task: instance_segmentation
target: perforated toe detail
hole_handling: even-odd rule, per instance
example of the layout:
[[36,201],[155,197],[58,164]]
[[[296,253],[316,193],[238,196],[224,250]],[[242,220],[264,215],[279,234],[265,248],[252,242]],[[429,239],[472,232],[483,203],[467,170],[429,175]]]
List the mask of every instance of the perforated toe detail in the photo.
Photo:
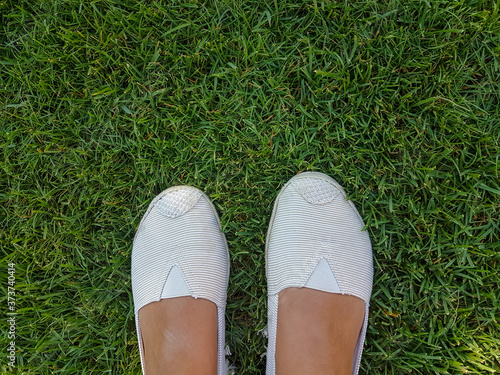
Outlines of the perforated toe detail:
[[182,186],[172,188],[155,204],[155,208],[163,215],[172,218],[180,217],[194,207],[199,200],[202,194],[198,189]]
[[323,204],[328,203],[334,200],[341,192],[338,188],[329,182],[323,179],[315,178],[297,178],[291,180],[291,184],[302,197],[308,202],[314,204]]

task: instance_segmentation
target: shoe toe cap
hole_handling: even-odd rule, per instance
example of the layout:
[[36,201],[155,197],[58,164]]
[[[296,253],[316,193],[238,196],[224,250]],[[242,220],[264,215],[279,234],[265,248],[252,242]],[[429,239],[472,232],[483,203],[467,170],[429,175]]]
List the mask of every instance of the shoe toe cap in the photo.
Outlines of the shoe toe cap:
[[154,204],[154,207],[163,215],[167,217],[174,218],[180,217],[192,209],[196,205],[203,194],[201,191],[195,188],[187,186],[176,186],[167,190],[163,196]]

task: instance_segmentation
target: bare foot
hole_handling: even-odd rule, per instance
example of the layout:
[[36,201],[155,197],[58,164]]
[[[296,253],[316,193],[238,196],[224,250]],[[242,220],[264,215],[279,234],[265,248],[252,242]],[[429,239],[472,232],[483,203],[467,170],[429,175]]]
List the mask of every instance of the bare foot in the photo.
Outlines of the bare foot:
[[276,375],[332,374],[339,375],[351,375],[353,358],[355,346],[362,327],[364,317],[365,307],[363,300],[353,296],[329,293],[307,288],[289,288],[280,292],[279,297],[278,309],[276,353]]
[[139,312],[139,322],[143,339],[145,370],[147,375],[190,375],[194,374],[205,375],[213,375],[217,373],[217,307],[213,302],[203,299],[195,299],[191,296],[165,299],[145,305]]

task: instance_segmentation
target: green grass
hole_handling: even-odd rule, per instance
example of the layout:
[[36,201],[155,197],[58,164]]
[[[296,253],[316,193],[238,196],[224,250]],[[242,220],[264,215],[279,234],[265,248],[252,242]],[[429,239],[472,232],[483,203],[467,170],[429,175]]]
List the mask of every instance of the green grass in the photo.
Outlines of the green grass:
[[266,283],[264,269],[264,241],[273,202],[280,187],[296,173],[307,170],[326,172],[342,184],[360,211],[372,239],[376,271],[369,326],[361,374],[500,374],[500,177],[500,37],[499,2],[491,1],[426,1],[370,0],[350,2],[310,0],[236,1],[76,0],[22,1],[0,0],[0,213],[2,352],[7,348],[7,263],[16,262],[17,318],[17,368],[8,369],[5,354],[1,355],[0,371],[24,374],[141,374],[134,323],[130,278],[130,256],[134,231],[153,196],[175,184],[192,184],[209,194],[218,209],[229,244],[232,262],[227,313],[227,339],[237,374],[264,374],[266,339],[259,332],[266,327]]

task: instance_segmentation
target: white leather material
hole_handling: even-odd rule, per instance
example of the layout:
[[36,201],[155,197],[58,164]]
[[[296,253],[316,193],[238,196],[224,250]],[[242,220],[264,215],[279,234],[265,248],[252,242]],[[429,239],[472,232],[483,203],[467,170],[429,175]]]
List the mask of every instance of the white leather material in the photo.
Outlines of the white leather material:
[[161,299],[170,298],[180,297],[185,296],[191,296],[191,291],[190,291],[180,270],[177,266],[173,266],[170,271],[166,282],[163,288],[161,295]]
[[332,293],[341,293],[341,290],[327,260],[322,258],[319,262],[314,271],[310,277],[304,287]]
[[[314,172],[306,172],[293,177],[281,190],[276,200],[267,236],[266,247],[266,268],[268,287],[268,332],[267,375],[275,375],[275,354],[278,302],[278,297],[281,290],[292,287],[313,287],[320,290],[355,296],[365,301],[365,319],[355,350],[352,374],[358,374],[368,319],[368,310],[373,280],[373,264],[371,244],[367,231],[362,231],[364,224],[352,202],[346,200],[345,192],[337,182],[325,174]],[[325,271],[326,265],[332,274],[333,278]]]
[[208,197],[199,190],[188,186],[175,186],[166,190],[154,198],[141,221],[134,240],[132,254],[132,286],[141,361],[144,370],[142,339],[138,319],[139,311],[143,306],[166,297],[170,298],[179,296],[189,295],[195,298],[204,298],[216,304],[218,313],[218,375],[226,374],[225,349],[225,324],[224,317],[226,302],[226,293],[229,274],[229,258],[226,240],[221,230],[218,216]]

